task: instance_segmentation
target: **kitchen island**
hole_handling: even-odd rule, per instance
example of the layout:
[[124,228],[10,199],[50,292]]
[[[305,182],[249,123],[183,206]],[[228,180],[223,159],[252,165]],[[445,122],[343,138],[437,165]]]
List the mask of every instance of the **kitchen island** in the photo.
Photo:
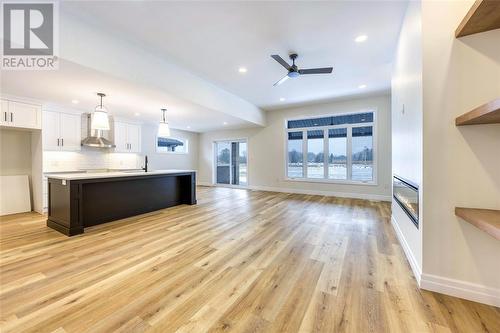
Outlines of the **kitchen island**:
[[80,234],[84,232],[84,228],[177,205],[185,204],[192,205],[196,204],[196,176],[194,170],[159,170],[147,172],[120,172],[52,174],[48,176],[48,213],[47,226],[69,236]]

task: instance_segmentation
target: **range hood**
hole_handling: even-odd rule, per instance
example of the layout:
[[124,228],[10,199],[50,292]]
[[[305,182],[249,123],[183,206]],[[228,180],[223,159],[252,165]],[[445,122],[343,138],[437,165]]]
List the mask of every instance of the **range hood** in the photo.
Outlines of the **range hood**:
[[92,114],[88,113],[82,115],[82,119],[83,129],[82,133],[86,133],[86,137],[81,141],[81,145],[83,146],[97,148],[114,148],[115,144],[110,140],[110,134],[112,133],[114,124],[110,116],[110,131],[96,130],[91,130],[91,120]]

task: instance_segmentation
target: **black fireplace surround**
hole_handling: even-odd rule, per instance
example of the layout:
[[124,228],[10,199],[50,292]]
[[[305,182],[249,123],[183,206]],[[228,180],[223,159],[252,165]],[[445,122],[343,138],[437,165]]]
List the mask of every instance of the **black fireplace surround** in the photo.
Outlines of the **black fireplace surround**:
[[395,200],[401,207],[405,212],[418,229],[419,225],[419,189],[417,185],[399,176],[393,175],[393,196]]

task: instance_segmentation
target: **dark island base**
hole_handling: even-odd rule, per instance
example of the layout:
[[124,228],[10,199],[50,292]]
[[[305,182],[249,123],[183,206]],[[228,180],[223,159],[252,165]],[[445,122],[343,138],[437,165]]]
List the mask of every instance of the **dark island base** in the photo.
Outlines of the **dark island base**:
[[65,185],[61,179],[49,178],[48,182],[49,190],[49,214],[47,222],[47,226],[69,236],[80,234],[84,232],[84,228],[149,212],[183,204],[195,205],[196,201],[195,173],[177,173],[175,174],[158,174],[123,177],[71,180],[67,180]]

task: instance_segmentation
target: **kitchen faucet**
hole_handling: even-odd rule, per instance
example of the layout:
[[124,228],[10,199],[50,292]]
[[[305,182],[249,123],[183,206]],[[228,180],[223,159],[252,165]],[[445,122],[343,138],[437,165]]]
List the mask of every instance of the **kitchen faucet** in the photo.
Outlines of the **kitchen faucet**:
[[146,172],[148,172],[148,158],[146,154],[145,157],[145,163],[143,168],[141,169],[144,170]]

